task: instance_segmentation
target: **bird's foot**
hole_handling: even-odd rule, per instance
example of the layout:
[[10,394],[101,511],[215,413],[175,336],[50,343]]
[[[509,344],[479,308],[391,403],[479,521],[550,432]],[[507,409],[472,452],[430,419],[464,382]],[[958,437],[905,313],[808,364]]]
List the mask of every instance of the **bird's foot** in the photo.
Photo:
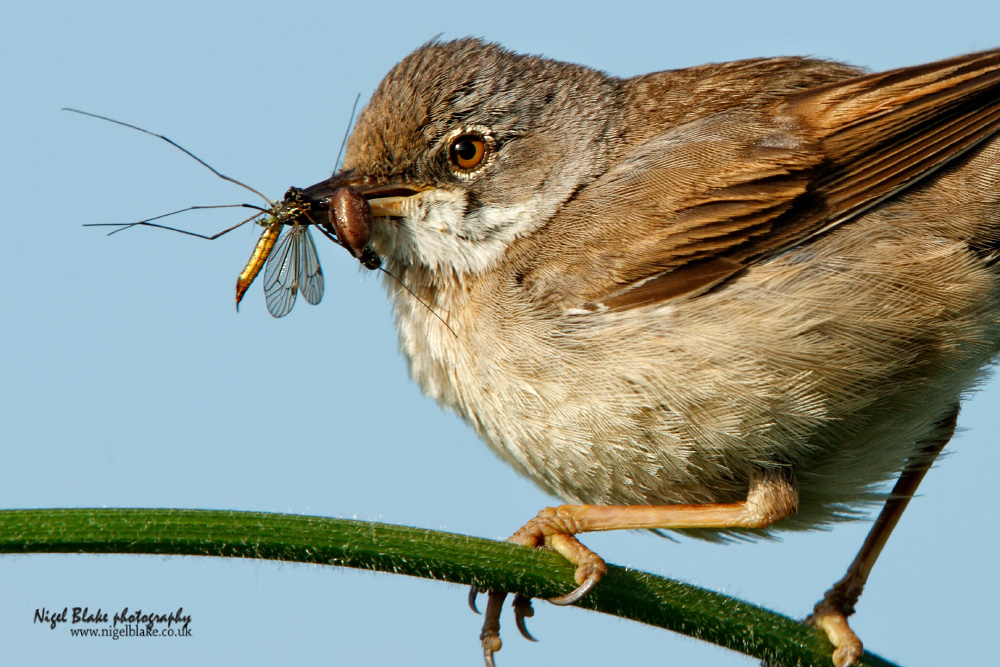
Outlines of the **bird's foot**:
[[837,598],[829,593],[815,607],[813,613],[808,617],[807,622],[825,632],[830,642],[834,645],[833,660],[835,667],[851,667],[859,661],[864,652],[862,642],[849,626],[847,619],[854,609],[845,609],[843,605],[838,603]]
[[[568,594],[549,599],[554,605],[572,605],[579,601],[591,591],[607,571],[607,566],[602,558],[579,542],[573,535],[582,528],[574,521],[573,512],[576,506],[563,506],[543,510],[509,538],[509,542],[535,548],[546,547],[559,553],[576,566],[574,577],[578,587]],[[501,648],[499,616],[507,593],[490,591],[480,638],[483,649],[486,667],[494,667],[493,655]],[[522,636],[532,641],[536,641],[526,628],[525,619],[533,615],[531,600],[525,596],[516,595],[513,604],[516,624]],[[478,612],[475,602],[479,589],[473,586],[469,596],[469,602],[472,609]]]
[[[503,603],[508,593],[490,591],[483,625],[480,637],[486,667],[494,667],[493,655],[502,648],[502,642],[499,636],[499,619]],[[521,635],[531,641],[537,641],[527,629],[524,619],[533,616],[534,612],[532,607],[530,598],[520,595],[515,595],[513,606],[516,624]],[[470,607],[479,614],[475,601],[479,592],[485,592],[474,586],[470,590],[469,599]]]
[[589,529],[576,519],[581,506],[565,505],[558,507],[550,507],[543,510],[509,538],[508,542],[533,547],[546,547],[560,554],[577,567],[574,576],[578,588],[566,595],[548,600],[556,605],[570,605],[580,600],[590,592],[607,571],[607,565],[603,559],[576,539],[575,534]]

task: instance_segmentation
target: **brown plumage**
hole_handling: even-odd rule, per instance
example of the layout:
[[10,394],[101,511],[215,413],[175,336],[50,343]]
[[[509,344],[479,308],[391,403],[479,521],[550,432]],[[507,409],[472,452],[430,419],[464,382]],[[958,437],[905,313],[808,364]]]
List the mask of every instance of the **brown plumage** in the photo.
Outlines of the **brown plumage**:
[[[512,537],[518,543],[553,547],[577,564],[578,600],[602,575],[604,563],[571,535],[618,528],[686,529],[709,537],[814,527],[856,515],[859,507],[886,497],[881,484],[899,474],[896,491],[854,565],[817,607],[812,620],[834,641],[838,665],[853,664],[862,650],[846,621],[882,544],[929,464],[952,435],[959,399],[980,379],[1000,347],[1000,277],[997,272],[1000,209],[1000,51],[870,75],[838,63],[796,58],[750,60],[616,79],[583,67],[515,54],[477,40],[427,44],[391,70],[362,114],[348,144],[344,171],[305,191],[319,203],[343,186],[357,187],[376,216],[371,244],[407,289],[389,281],[403,349],[423,390],[462,415],[497,453],[549,492],[577,505],[545,510]],[[499,595],[492,594],[483,639],[487,662],[498,647]]]
[[[844,222],[933,173],[992,135],[1000,125],[1000,55],[992,52],[957,58],[933,65],[851,78],[788,94],[799,82],[791,73],[801,68],[812,74],[823,65],[829,81],[854,73],[839,65],[792,59],[756,61],[718,68],[684,93],[696,97],[736,69],[744,78],[738,83],[761,90],[753,105],[744,104],[740,95],[685,113],[681,126],[671,117],[653,138],[646,138],[621,158],[620,162],[581,192],[561,212],[558,241],[532,269],[539,291],[548,297],[599,303],[610,297],[616,306],[647,305],[654,299],[650,290],[641,290],[634,302],[627,297],[630,289],[662,275],[658,285],[667,299],[705,286],[692,280],[686,289],[676,289],[671,276],[686,277],[693,264],[726,258],[730,274]],[[594,225],[591,221],[611,206],[628,213],[614,225]],[[626,122],[646,112],[648,93],[628,96],[635,106],[625,110]],[[623,83],[628,88],[653,85],[650,78],[674,79],[676,73],[666,72]],[[596,249],[583,264],[568,248],[583,245]],[[725,271],[705,272],[714,285]],[[560,295],[560,283],[574,286]],[[774,88],[767,88],[765,78],[774,78]]]

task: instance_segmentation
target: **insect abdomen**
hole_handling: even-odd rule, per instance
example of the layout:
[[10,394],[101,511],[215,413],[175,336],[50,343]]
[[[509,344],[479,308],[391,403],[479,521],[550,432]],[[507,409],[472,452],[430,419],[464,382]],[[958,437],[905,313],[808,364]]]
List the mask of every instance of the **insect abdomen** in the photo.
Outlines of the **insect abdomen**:
[[279,220],[274,220],[264,231],[258,241],[251,256],[237,280],[236,289],[236,304],[237,310],[244,295],[259,273],[275,244],[284,225]]

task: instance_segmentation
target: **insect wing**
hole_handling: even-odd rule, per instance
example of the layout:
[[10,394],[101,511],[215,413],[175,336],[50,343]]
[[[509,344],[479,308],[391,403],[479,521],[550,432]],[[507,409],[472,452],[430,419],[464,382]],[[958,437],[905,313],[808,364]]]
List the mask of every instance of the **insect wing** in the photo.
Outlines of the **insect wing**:
[[294,305],[298,288],[299,243],[298,238],[302,230],[296,226],[292,226],[289,230],[283,233],[267,260],[264,277],[264,289],[267,308],[273,317],[280,318],[288,314]]
[[304,227],[297,237],[298,251],[297,274],[298,286],[304,299],[311,305],[317,305],[321,300],[324,293],[324,280],[315,244],[308,227]]

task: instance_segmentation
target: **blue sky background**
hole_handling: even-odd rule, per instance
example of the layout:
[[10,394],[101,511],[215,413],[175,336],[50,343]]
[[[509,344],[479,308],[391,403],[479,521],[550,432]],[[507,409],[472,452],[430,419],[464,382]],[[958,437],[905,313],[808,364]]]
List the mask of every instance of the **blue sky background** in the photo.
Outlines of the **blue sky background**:
[[[553,500],[511,472],[455,416],[440,409],[408,379],[383,288],[340,249],[319,240],[328,291],[318,308],[301,302],[284,320],[271,319],[255,284],[238,315],[233,308],[233,282],[254,245],[257,230],[241,230],[213,243],[142,228],[108,238],[82,223],[133,221],[189,205],[253,201],[162,142],[119,127],[58,111],[71,105],[163,132],[225,172],[277,198],[290,185],[309,185],[330,173],[356,93],[365,101],[392,64],[431,37],[484,36],[518,50],[579,62],[622,76],[707,62],[766,55],[812,54],[884,70],[1000,45],[1000,4],[985,2],[804,2],[578,3],[557,9],[537,2],[455,3],[29,3],[0,0],[0,185],[3,207],[0,313],[0,507],[166,507],[256,510],[353,517],[503,538]],[[143,556],[0,555],[0,650],[8,664],[338,664],[478,665],[480,618],[467,611],[463,587],[326,567],[217,559]],[[995,472],[1000,466],[996,437],[1000,388],[995,382],[965,405],[951,455],[930,474],[876,568],[853,623],[869,648],[904,665],[977,664],[994,653],[998,608]],[[705,585],[801,618],[848,564],[869,527],[861,522],[766,543],[718,546],[685,539],[678,544],[639,533],[598,534],[584,539],[608,560]],[[611,663],[747,666],[754,660],[660,630],[584,611],[539,603],[530,624],[540,644],[520,640],[508,615],[498,666]],[[193,616],[193,638],[179,640],[83,640],[31,623],[35,608],[73,606],[185,610]],[[186,228],[214,232],[233,223],[239,212],[176,218]]]

